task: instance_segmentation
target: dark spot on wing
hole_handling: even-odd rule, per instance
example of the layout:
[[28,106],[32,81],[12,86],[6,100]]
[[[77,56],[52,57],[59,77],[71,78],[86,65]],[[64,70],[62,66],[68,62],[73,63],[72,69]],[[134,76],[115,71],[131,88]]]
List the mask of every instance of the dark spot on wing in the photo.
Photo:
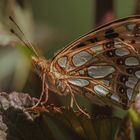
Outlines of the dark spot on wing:
[[110,48],[114,47],[114,43],[112,42],[108,42],[110,43],[106,43],[105,46],[106,48]]
[[77,48],[79,48],[85,46],[86,44],[82,42],[83,43],[79,43],[77,46]]
[[120,82],[124,82],[123,83],[127,81],[128,79],[129,78],[125,75],[121,75],[119,78]]
[[122,58],[118,58],[120,59],[117,59],[116,63],[120,65],[123,65],[124,64],[124,60]]
[[106,30],[105,34],[105,38],[109,39],[118,37],[120,35],[111,28],[107,30]]
[[107,50],[106,55],[109,57],[114,57],[115,56],[115,52],[112,50],[108,51]]
[[89,42],[93,43],[98,42],[98,40],[95,36],[95,38],[92,38],[88,40]]
[[127,68],[126,71],[127,73],[132,74],[133,73],[133,69],[131,68]]
[[120,93],[125,93],[126,92],[126,88],[125,88],[122,86],[121,86],[118,88]]

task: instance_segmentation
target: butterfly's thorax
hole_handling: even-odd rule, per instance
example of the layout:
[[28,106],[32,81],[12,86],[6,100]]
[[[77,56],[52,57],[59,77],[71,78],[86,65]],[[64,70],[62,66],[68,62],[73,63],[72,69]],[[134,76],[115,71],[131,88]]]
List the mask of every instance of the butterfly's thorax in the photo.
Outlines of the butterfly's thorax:
[[63,79],[67,79],[68,76],[61,73],[56,70],[54,66],[53,68],[51,65],[51,61],[41,57],[37,58],[38,57],[33,57],[32,60],[33,66],[34,66],[36,71],[42,79],[43,74],[45,74],[45,82],[48,86],[48,88],[56,93],[60,94],[58,95],[63,95],[65,91],[65,95],[68,91],[66,90],[67,88]]

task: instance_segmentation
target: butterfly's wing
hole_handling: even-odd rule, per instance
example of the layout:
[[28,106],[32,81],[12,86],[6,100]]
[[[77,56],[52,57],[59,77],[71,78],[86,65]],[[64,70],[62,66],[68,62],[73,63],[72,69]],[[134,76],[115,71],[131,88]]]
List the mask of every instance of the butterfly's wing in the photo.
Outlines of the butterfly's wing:
[[51,66],[51,71],[56,71],[61,74],[66,76],[62,78],[71,88],[73,92],[78,93],[94,102],[101,105],[105,104],[112,105],[116,105],[124,108],[128,108],[134,100],[135,97],[138,92],[140,73],[140,16],[134,16],[132,17],[126,18],[110,23],[98,28],[94,31],[89,33],[77,40],[73,43],[66,47],[54,57]]
[[[140,16],[138,15],[134,16],[124,18],[117,20],[114,21],[101,26],[96,28],[96,29],[82,36],[76,40],[65,47],[61,50],[59,50],[56,54],[54,58],[55,59],[59,58],[63,53],[68,53],[70,49],[71,50],[78,48],[82,48],[88,44],[94,44],[96,42],[102,41],[104,40],[111,39],[119,37],[119,38],[124,39],[125,37],[125,41],[129,41],[129,43],[132,39],[130,35],[133,34],[133,32],[135,35],[138,31],[138,29],[136,33],[135,34],[134,31],[134,27],[137,28],[139,28],[139,24]],[[137,26],[134,25],[138,24],[137,25]],[[136,32],[136,29],[135,30]]]

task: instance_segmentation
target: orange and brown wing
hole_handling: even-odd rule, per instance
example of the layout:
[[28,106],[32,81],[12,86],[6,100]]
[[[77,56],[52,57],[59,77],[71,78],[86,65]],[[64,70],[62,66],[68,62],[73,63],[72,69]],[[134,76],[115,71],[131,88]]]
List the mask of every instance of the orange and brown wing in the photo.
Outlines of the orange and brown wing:
[[88,34],[79,39],[65,48],[59,53],[55,56],[52,62],[51,67],[53,71],[54,68],[58,72],[62,74],[67,75],[67,79],[63,79],[69,84],[73,91],[73,92],[78,93],[85,97],[89,98],[92,101],[102,105],[105,104],[112,105],[116,105],[124,108],[128,108],[134,100],[135,97],[139,91],[138,91],[140,75],[140,16],[133,16],[135,17],[126,18],[107,24]]

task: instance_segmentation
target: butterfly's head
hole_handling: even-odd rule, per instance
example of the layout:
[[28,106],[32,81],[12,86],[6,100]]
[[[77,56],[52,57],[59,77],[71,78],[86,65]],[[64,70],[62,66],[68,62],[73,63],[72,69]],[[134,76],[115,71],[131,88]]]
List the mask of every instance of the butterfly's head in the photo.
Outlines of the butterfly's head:
[[43,72],[44,73],[45,72],[49,72],[50,66],[50,61],[42,57],[38,57],[32,56],[32,62],[33,66],[39,75]]

